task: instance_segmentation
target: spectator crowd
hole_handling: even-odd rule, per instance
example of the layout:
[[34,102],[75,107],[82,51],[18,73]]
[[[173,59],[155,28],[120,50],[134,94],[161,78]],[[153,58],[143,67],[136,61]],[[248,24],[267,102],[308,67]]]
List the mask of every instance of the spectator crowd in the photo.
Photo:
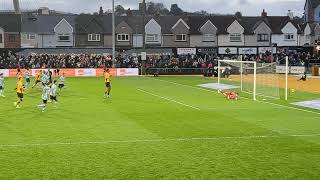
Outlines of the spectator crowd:
[[[26,56],[21,56],[9,51],[0,53],[0,69],[21,68],[106,68],[112,67],[113,64],[111,56],[92,54],[80,54],[76,55],[58,54],[33,54]],[[234,56],[228,55],[224,56],[212,55],[184,55],[180,56],[162,55],[153,55],[147,57],[147,61],[145,63],[145,68],[170,68],[174,69],[185,68],[211,68],[217,65],[217,59],[238,59],[238,56]],[[284,64],[287,54],[280,53],[272,55],[268,54],[252,55],[243,55],[243,61],[256,61],[262,63],[276,62],[279,64]],[[136,68],[141,67],[141,60],[137,57],[119,54],[116,58],[116,67],[125,68]],[[290,65],[301,66],[305,65],[308,59],[316,58],[306,53],[291,53],[289,56]]]

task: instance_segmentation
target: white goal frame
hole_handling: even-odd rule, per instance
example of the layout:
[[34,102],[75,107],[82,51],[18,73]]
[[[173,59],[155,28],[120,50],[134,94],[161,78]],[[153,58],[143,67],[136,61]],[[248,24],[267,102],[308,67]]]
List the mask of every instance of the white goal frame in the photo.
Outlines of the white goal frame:
[[[240,63],[240,79],[241,91],[243,91],[243,65],[244,63],[249,64],[253,64],[254,66],[253,91],[253,100],[256,100],[256,95],[257,95],[256,91],[257,85],[256,87],[257,80],[257,76],[256,78],[257,72],[257,65],[256,61],[242,61],[242,56],[240,56],[240,60],[218,60],[218,90],[220,90],[221,72],[221,62],[232,63]],[[289,59],[287,55],[285,58],[285,67],[286,65],[285,72],[285,99],[287,102],[288,98],[288,83],[289,65]]]
[[257,63],[254,61],[244,61],[240,60],[242,61],[236,60],[218,60],[218,90],[220,90],[220,86],[221,72],[220,73],[221,67],[221,62],[232,63],[240,63],[241,70],[240,71],[241,83],[240,81],[241,85],[241,90],[242,92],[243,82],[243,63],[249,64],[253,64],[254,66],[254,76],[253,80],[254,78],[253,87],[253,100],[256,100],[256,77]]

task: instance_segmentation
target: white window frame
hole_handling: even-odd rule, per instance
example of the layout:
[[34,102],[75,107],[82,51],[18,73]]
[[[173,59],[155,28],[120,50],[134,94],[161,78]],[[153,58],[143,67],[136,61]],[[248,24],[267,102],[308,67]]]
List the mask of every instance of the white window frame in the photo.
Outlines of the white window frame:
[[[71,37],[70,39],[70,34],[66,33],[67,34],[58,34],[58,41],[61,42],[70,42],[71,40],[70,41]],[[68,40],[61,40],[60,37],[68,37]]]
[[[129,34],[117,34],[117,41],[122,42],[126,42],[130,41],[130,37]],[[123,38],[124,36],[124,40]]]
[[229,37],[230,42],[242,42],[242,35],[239,33],[232,33],[234,34],[230,34]]
[[26,34],[26,39],[29,40],[34,40],[36,37],[36,35],[34,34]]
[[205,42],[215,42],[215,35],[213,34],[203,34],[202,37],[202,41]]
[[269,42],[269,34],[263,33],[265,34],[262,33],[260,34],[258,34],[257,37],[257,41],[260,42]]
[[[187,40],[187,35],[185,34],[176,34],[175,37],[175,41],[180,42],[186,42]],[[181,36],[181,39],[178,39],[179,36]]]
[[88,41],[93,42],[100,42],[101,38],[100,39],[100,34],[88,34]]
[[284,40],[287,41],[295,41],[295,37],[293,33],[287,33],[285,34],[284,35]]
[[159,35],[157,34],[146,34],[146,42],[159,42]]

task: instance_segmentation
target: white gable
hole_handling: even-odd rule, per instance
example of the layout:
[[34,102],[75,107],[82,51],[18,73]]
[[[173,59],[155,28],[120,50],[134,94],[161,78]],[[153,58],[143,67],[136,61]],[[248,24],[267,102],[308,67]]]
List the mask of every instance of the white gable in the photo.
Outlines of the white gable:
[[268,25],[263,21],[257,26],[256,27],[254,30],[255,34],[257,31],[262,31],[262,30],[271,32],[272,31]]
[[282,33],[287,34],[285,33],[290,33],[297,34],[298,31],[296,27],[290,22],[289,22],[281,29]]
[[148,26],[159,26],[157,27],[161,29],[161,27],[153,18],[145,25]]
[[244,33],[244,29],[241,25],[236,19],[227,29],[227,32],[230,34],[234,33],[238,33],[242,34]]
[[54,28],[54,32],[58,32],[62,31],[73,32],[73,27],[68,23],[69,22],[64,19],[66,18],[63,18]]
[[145,30],[147,34],[161,34],[161,26],[152,18],[145,26]]
[[203,31],[204,28],[208,26],[210,26],[217,30],[216,26],[209,20],[200,28],[200,31]]
[[179,26],[179,23],[183,23],[186,28],[189,29],[191,28],[186,24],[184,20],[180,18],[177,22],[172,28],[173,29],[175,29],[178,24]]
[[304,30],[304,35],[311,35],[311,29],[309,24],[307,24]]

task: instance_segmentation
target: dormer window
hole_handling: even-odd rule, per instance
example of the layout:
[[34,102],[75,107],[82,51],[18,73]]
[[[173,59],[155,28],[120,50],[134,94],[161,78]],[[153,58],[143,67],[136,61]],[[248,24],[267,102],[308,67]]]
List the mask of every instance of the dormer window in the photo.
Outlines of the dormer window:
[[257,37],[257,41],[260,42],[268,42],[269,40],[269,35],[267,34],[258,34]]
[[241,36],[241,34],[237,33],[232,33],[234,34],[230,34],[230,42],[241,42],[242,41]]
[[185,34],[178,34],[175,36],[175,40],[181,42],[187,41],[186,38],[187,35]]
[[99,42],[100,40],[100,34],[88,34],[88,41],[93,42]]
[[70,35],[68,34],[58,34],[58,38],[59,42],[70,42]]
[[214,39],[214,34],[203,34],[202,36],[203,42],[214,42],[215,38]]
[[294,39],[294,34],[288,33],[289,34],[285,34],[285,40],[288,41],[293,41]]

